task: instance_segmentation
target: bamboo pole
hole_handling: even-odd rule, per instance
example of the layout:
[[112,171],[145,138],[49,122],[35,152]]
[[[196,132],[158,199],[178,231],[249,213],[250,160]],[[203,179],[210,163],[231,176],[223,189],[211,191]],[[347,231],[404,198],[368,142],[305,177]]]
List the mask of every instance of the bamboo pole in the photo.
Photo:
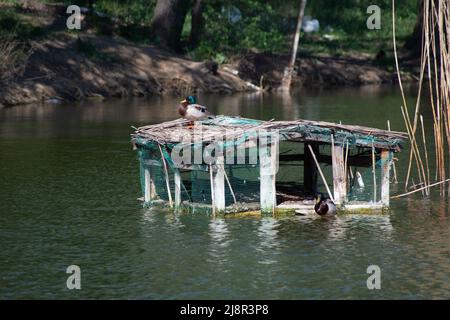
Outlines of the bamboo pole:
[[377,191],[376,174],[375,157],[375,150],[373,144],[373,139],[372,141],[372,167],[374,183],[373,186],[373,202],[376,203],[377,194],[376,189]]
[[158,145],[162,159],[165,173],[165,177],[167,190],[169,200],[169,204],[171,208],[173,207],[173,203],[172,198],[170,187],[168,170],[167,167],[164,155],[161,148],[160,144],[159,143]]
[[[403,102],[402,111],[407,129],[407,131],[411,144],[410,160],[409,162],[407,176],[405,184],[405,191],[408,185],[410,175],[412,159],[413,155],[415,158],[420,180],[422,181],[421,168],[424,175],[424,171],[423,166],[415,137],[415,133],[417,124],[417,119],[419,104],[419,99],[416,104],[416,108],[414,120],[414,126],[412,126],[409,118],[409,114],[407,110],[407,104],[403,87],[399,65],[398,60],[396,41],[395,13],[395,0],[392,0],[392,17],[393,39],[394,53],[397,75]],[[406,109],[403,113],[403,106]]]
[[346,144],[346,151],[344,165],[344,175],[346,180],[345,182],[347,186],[348,180],[348,159],[349,147],[349,143],[347,139]]
[[423,190],[427,188],[435,186],[444,184],[445,183],[450,181],[450,179],[446,179],[446,180],[431,184],[432,185],[425,186],[421,188],[405,193],[398,195],[392,196],[389,198],[394,199],[406,196]]
[[[430,173],[429,166],[428,153],[425,135],[424,123],[422,114],[421,116],[420,114],[420,119],[422,135],[423,143],[425,154],[426,165],[427,171],[427,178],[428,180],[425,186],[430,184]],[[429,196],[430,192],[429,188],[426,189],[427,196]]]
[[211,164],[209,165],[210,181],[211,194],[212,210],[213,215],[214,217],[216,212],[215,199],[215,193],[213,177],[212,166]]
[[235,206],[237,204],[236,197],[230,182],[228,178],[228,176],[226,172],[225,168],[224,166],[223,170],[226,181],[232,195],[234,202]]
[[311,146],[311,145],[308,144],[308,147],[310,151],[315,162],[317,168],[325,186],[328,194],[331,200],[334,202],[334,198],[333,195],[332,195],[327,182],[318,162],[314,152]]
[[[393,159],[392,164],[393,171],[394,177],[393,182],[396,184],[398,184],[397,173],[395,161]],[[388,131],[391,131],[390,120],[387,120]]]

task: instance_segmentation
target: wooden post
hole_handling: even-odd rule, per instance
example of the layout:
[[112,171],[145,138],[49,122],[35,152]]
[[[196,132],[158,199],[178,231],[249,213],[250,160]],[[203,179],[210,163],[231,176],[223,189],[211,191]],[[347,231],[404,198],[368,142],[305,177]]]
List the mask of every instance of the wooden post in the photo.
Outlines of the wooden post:
[[347,193],[347,187],[345,174],[345,170],[344,147],[340,145],[336,145],[335,146],[333,142],[332,151],[332,157],[333,179],[333,186],[334,200],[337,205],[342,205],[346,201]]
[[270,149],[271,151],[269,156],[268,150],[268,146],[262,145],[259,146],[260,170],[260,204],[262,212],[269,212],[273,213],[275,209],[276,205],[276,174],[278,158],[278,140],[272,136],[271,146]]
[[147,203],[156,198],[156,191],[154,179],[154,176],[150,167],[148,167],[144,169],[144,187],[145,185],[144,194],[144,202]]
[[178,208],[180,207],[181,203],[181,175],[179,170],[175,169],[174,175],[175,191],[175,207]]
[[382,150],[381,155],[382,170],[381,171],[381,201],[383,205],[388,207],[389,205],[390,193],[390,168],[392,157],[392,152],[388,150]]
[[304,187],[306,193],[312,195],[316,195],[317,191],[317,168],[314,162],[312,153],[308,149],[310,145],[316,155],[319,151],[318,149],[318,145],[314,144],[306,144],[305,142],[304,147],[304,175],[303,173],[304,179],[303,183]]
[[214,182],[213,177],[213,171],[212,166],[213,165],[209,164],[210,183],[211,193],[211,201],[212,213],[215,218],[216,211],[215,198]]
[[213,204],[218,211],[222,211],[225,210],[225,195],[224,164],[224,160],[223,156],[218,156],[216,162],[216,170],[213,174],[213,185],[214,191],[212,195],[214,198]]
[[375,149],[373,143],[373,139],[372,141],[372,164],[373,182],[373,202],[376,203],[377,201],[377,190],[376,173],[376,162]]

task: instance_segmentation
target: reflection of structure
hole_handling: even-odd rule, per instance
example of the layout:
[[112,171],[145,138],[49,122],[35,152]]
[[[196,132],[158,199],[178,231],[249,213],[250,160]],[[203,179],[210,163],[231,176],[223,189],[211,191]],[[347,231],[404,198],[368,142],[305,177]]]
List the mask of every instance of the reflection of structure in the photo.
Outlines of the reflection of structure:
[[[213,119],[203,121],[194,129],[187,127],[187,121],[182,119],[139,128],[132,136],[132,141],[139,151],[141,166],[141,182],[146,204],[168,203],[177,207],[200,208],[229,212],[260,210],[272,212],[276,209],[295,209],[305,211],[313,211],[312,198],[316,195],[321,183],[338,206],[347,209],[379,209],[389,205],[389,173],[393,152],[401,151],[401,143],[407,136],[403,133],[358,126],[343,125],[325,122],[301,120],[289,121],[266,121],[220,116]],[[367,195],[356,194],[354,186],[357,168],[370,168],[372,182],[372,192]],[[331,165],[332,193],[326,177],[324,165]],[[279,165],[282,172],[288,166],[290,171],[283,179],[277,179]],[[304,167],[300,175],[294,168],[300,165]]]

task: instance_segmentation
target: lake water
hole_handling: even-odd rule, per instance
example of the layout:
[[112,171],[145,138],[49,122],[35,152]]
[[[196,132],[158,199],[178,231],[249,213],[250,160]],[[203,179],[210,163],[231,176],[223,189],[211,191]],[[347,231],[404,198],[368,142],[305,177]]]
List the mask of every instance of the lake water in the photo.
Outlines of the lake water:
[[[430,199],[423,200],[419,194],[393,201],[391,213],[383,215],[343,215],[331,220],[309,217],[213,218],[203,214],[175,214],[167,210],[143,209],[137,198],[141,196],[137,156],[129,141],[130,127],[170,120],[178,117],[176,107],[179,97],[157,97],[145,99],[118,100],[51,106],[22,106],[0,110],[0,299],[43,298],[47,299],[118,298],[172,299],[245,299],[450,298],[450,222],[448,201],[440,198],[437,189]],[[394,88],[366,88],[303,92],[288,99],[272,95],[199,96],[200,101],[216,113],[256,118],[284,120],[297,118],[316,119],[385,128],[388,118],[394,130],[403,130],[399,92]],[[82,290],[67,290],[66,284],[68,265],[80,265]],[[366,285],[368,265],[378,265],[381,270],[381,290],[368,290]],[[408,154],[404,150],[397,165],[400,182],[404,181]],[[404,192],[402,183],[392,186],[392,194]],[[431,122],[431,115],[424,114],[428,128]]]

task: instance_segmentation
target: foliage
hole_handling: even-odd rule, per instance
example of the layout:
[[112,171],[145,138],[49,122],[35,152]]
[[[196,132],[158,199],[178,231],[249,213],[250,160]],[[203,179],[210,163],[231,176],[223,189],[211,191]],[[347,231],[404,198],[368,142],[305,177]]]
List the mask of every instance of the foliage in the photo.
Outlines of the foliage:
[[[254,0],[239,0],[237,1],[211,1],[204,12],[205,20],[204,32],[199,46],[194,51],[190,53],[192,57],[203,59],[201,58],[213,57],[218,62],[216,57],[222,57],[232,53],[237,53],[252,50],[256,51],[277,52],[283,51],[286,43],[286,38],[280,27],[283,23],[283,18],[280,14],[270,3]],[[223,58],[219,60],[227,60]]]
[[44,35],[44,30],[40,26],[36,26],[22,18],[15,10],[11,8],[1,9],[0,14],[0,36],[6,37],[12,37],[16,40],[25,41],[39,37]]
[[24,21],[16,11],[12,9],[3,9],[0,12],[0,84],[3,85],[13,80],[22,74],[27,61],[31,53],[31,47],[29,44],[29,40],[40,36],[43,34],[43,30],[39,27],[33,25]]
[[[182,45],[189,56],[195,59],[212,59],[220,63],[226,63],[230,56],[251,51],[261,51],[273,53],[286,53],[290,51],[292,38],[295,29],[300,0],[204,0],[205,8],[203,13],[205,21],[200,43],[194,48],[190,48],[188,41],[191,29],[191,17],[189,12],[186,18],[182,36]],[[306,8],[306,15],[319,20],[321,29],[318,33],[310,34],[302,33],[300,51],[315,53],[344,54],[349,51],[373,53],[392,48],[391,5],[393,0],[379,0],[375,3],[381,8],[381,17],[382,21],[380,30],[367,30],[366,23],[368,16],[366,8],[374,2],[370,0],[308,0]],[[107,14],[106,18],[93,18],[92,22],[97,33],[109,35],[116,34],[138,43],[148,43],[152,41],[150,24],[157,0],[96,0],[93,7],[96,11]],[[400,41],[406,39],[412,32],[417,18],[418,0],[397,1],[396,19],[397,23],[397,36]],[[22,23],[18,17],[7,12],[0,12],[0,28],[3,32],[20,22],[18,36],[29,38],[39,36],[40,30],[28,23]],[[64,3],[87,6],[88,0],[63,0]],[[48,0],[48,2],[61,2],[61,0]]]
[[[292,35],[295,29],[300,0],[275,1],[239,0],[237,1],[210,1],[205,13],[206,26],[201,42],[198,48],[189,54],[194,58],[214,58],[218,55],[229,55],[247,51],[264,51],[278,53],[285,53],[290,50]],[[367,30],[366,23],[368,16],[366,8],[374,2],[370,0],[311,0],[307,2],[306,15],[319,19],[321,27],[319,33],[309,34],[302,33],[300,49],[315,53],[342,54],[349,51],[356,51],[373,53],[390,48],[392,40],[392,27],[391,0],[381,0],[377,2],[381,9],[381,30]],[[413,30],[418,11],[417,0],[405,0],[398,3],[396,15],[397,25],[397,37],[402,40],[409,36]],[[241,20],[235,23],[229,20],[236,8],[241,12]]]

